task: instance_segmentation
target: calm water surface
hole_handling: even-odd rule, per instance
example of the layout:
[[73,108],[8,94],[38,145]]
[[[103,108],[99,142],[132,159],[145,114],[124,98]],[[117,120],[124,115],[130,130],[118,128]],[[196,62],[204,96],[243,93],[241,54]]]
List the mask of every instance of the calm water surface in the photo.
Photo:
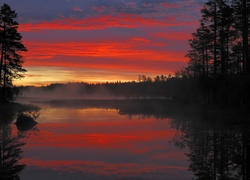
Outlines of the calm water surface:
[[220,180],[226,179],[231,180],[250,180],[250,119],[249,114],[235,111],[217,111],[195,107],[181,106],[161,100],[59,100],[40,104],[41,110],[32,108],[21,112],[12,107],[2,107],[0,114],[0,180],[15,179],[19,177],[23,180],[82,180],[88,179],[92,180],[113,179],[146,179],[191,180],[195,179]]
[[171,120],[167,118],[143,117],[143,115],[120,115],[117,110],[113,109],[91,108],[84,109],[76,108],[60,108],[44,106],[40,111],[40,115],[36,120],[38,123],[36,127],[40,131],[31,132],[25,140],[26,145],[22,147],[23,151],[21,162],[27,165],[20,175],[21,179],[28,180],[61,179],[59,180],[86,179],[167,179],[172,180],[193,179],[192,173],[188,171],[188,158],[183,154],[189,150],[181,149],[175,146],[173,140],[176,135],[177,131],[171,127]]

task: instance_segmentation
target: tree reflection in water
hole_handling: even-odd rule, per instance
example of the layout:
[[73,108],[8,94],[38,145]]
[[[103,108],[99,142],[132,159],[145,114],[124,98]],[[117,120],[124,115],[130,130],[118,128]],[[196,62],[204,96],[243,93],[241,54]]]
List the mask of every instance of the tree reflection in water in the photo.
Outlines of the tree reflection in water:
[[171,119],[171,125],[178,131],[173,141],[175,145],[181,148],[188,147],[190,152],[186,154],[190,162],[189,168],[199,180],[250,180],[250,115],[241,109],[224,109],[220,111],[213,109],[196,107],[177,106],[161,103],[165,101],[160,101],[150,109],[145,105],[141,105],[136,108],[128,108],[124,107],[118,110],[124,114],[132,115],[137,114],[142,114],[159,118],[167,117]]
[[190,116],[176,117],[172,122],[173,126],[178,130],[179,130],[175,137],[174,141],[177,146],[181,148],[187,146],[189,149],[189,153],[185,154],[189,157],[190,164],[189,168],[199,180],[246,180],[250,179],[250,128],[250,119],[246,117],[241,117],[231,114],[228,116],[218,113],[220,115],[213,114],[213,115],[205,113],[206,114],[199,114],[198,118],[194,115]]
[[[36,124],[34,120],[30,114],[23,115],[25,114],[22,113],[20,114],[13,110],[7,108],[1,112],[0,121],[0,179],[3,180],[15,180],[20,179],[19,176],[20,172],[24,169],[26,165],[24,164],[18,163],[21,158],[22,148],[25,144],[22,140],[27,134],[30,130],[35,131],[33,130],[38,130],[34,127]],[[21,128],[30,127],[21,132],[20,129],[17,133],[13,133],[13,122],[16,118],[23,122],[21,124],[18,129]],[[25,122],[24,123],[25,119],[24,117],[28,118],[29,116],[30,121]],[[21,118],[20,120],[20,116],[22,116]],[[32,122],[31,120],[30,118],[32,118]]]
[[16,136],[12,137],[12,130],[10,125],[1,125],[1,130],[0,134],[1,136],[0,140],[1,144],[0,151],[0,157],[1,161],[0,168],[0,179],[6,180],[9,179],[19,179],[19,178],[18,174],[23,170],[25,166],[24,164],[20,164],[18,163],[21,158],[20,154],[22,153],[21,147],[25,144],[25,143],[21,141],[21,137],[20,136]]
[[148,117],[153,116],[159,119],[166,118],[171,119],[171,125],[178,131],[173,141],[180,148],[189,147],[189,153],[185,154],[188,156],[190,163],[189,168],[199,180],[250,180],[250,116],[241,108],[217,110],[213,107],[202,107],[199,105],[188,105],[176,103],[171,103],[170,101],[162,99],[132,99],[130,100],[87,100],[71,101],[63,100],[48,101],[49,105],[54,107],[75,108],[80,108],[82,109],[92,107],[117,109],[119,114],[131,116],[138,115],[143,115],[143,117]]

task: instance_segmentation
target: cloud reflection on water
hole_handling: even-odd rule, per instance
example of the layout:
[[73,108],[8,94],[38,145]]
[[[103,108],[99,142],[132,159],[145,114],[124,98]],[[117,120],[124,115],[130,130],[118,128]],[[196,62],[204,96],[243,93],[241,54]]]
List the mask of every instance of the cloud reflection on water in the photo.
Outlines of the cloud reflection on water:
[[171,129],[168,119],[157,120],[156,118],[152,117],[141,119],[138,115],[130,119],[125,115],[119,115],[116,110],[98,109],[94,108],[90,109],[48,108],[41,110],[41,114],[38,120],[40,132],[37,136],[33,136],[27,139],[28,142],[24,149],[24,157],[23,161],[29,166],[22,174],[23,179],[31,179],[37,176],[44,177],[51,177],[63,179],[70,179],[74,177],[77,179],[87,178],[94,179],[114,179],[118,178],[155,179],[181,179],[191,177],[191,174],[187,170],[188,163],[184,154],[185,150],[179,150],[173,144],[169,143],[175,134],[175,130]]

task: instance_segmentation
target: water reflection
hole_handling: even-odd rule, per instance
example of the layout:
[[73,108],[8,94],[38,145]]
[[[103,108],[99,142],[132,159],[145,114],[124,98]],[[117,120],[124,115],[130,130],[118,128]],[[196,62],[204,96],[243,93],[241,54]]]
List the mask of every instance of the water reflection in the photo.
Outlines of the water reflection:
[[[169,179],[174,180],[193,179],[193,176],[187,173],[188,165],[190,171],[199,179],[208,180],[223,179],[234,180],[239,179],[246,180],[250,178],[250,120],[247,115],[233,111],[218,112],[207,110],[200,110],[196,107],[187,107],[162,100],[128,100],[108,101],[91,100],[87,101],[50,101],[48,106],[43,110],[42,117],[40,137],[30,138],[27,162],[34,165],[32,169],[24,175],[24,179],[33,178],[32,171],[40,174],[42,180],[48,176],[63,179],[67,177],[98,179],[119,179],[124,178],[147,179]],[[143,119],[130,118],[140,115]],[[173,142],[173,146],[169,145],[168,141]],[[185,161],[189,159],[189,165]],[[180,149],[175,149],[174,145]]]
[[1,125],[0,138],[1,145],[0,150],[0,158],[1,162],[0,167],[0,179],[6,180],[9,179],[19,179],[19,173],[24,169],[25,165],[26,164],[19,164],[19,161],[21,158],[20,154],[22,153],[21,147],[24,146],[24,142],[21,141],[21,137],[19,136],[12,136],[12,128],[8,125]]
[[61,108],[82,109],[96,108],[107,109],[114,109],[118,111],[120,115],[130,115],[128,116],[137,115],[143,115],[145,118],[153,116],[157,118],[167,118],[172,116],[173,114],[172,112],[177,110],[179,105],[177,104],[173,104],[169,101],[164,99],[122,99],[118,100],[54,100],[46,101],[38,100],[32,103],[38,103],[39,105],[44,104],[54,108]]
[[[172,180],[191,179],[192,175],[187,169],[187,162],[184,154],[185,150],[178,150],[174,145],[169,143],[174,136],[175,132],[169,125],[169,118],[164,118],[157,120],[153,115],[153,110],[149,110],[149,105],[139,107],[137,112],[135,108],[132,114],[127,112],[128,103],[120,101],[113,103],[109,101],[104,101],[96,106],[97,101],[90,102],[89,107],[87,103],[69,101],[65,103],[49,104],[44,105],[40,116],[37,121],[39,122],[39,135],[29,137],[27,144],[24,149],[25,161],[29,166],[23,172],[21,178],[26,180],[33,179],[60,179],[62,180],[71,179],[167,179]],[[147,110],[148,114],[144,115],[142,109]],[[143,120],[139,115],[143,114]],[[131,115],[132,119],[127,118]]]
[[[20,163],[21,156],[22,152],[22,148],[25,144],[23,140],[23,139],[27,134],[30,130],[34,129],[35,124],[36,124],[34,120],[30,114],[17,113],[19,112],[17,110],[16,112],[14,107],[3,107],[1,112],[0,121],[0,179],[3,180],[9,180],[20,179],[19,175],[21,171],[25,168],[26,165],[24,163]],[[16,124],[18,128],[18,132],[15,132],[13,124],[14,119],[18,119],[17,123]],[[28,117],[29,121],[26,121]]]
[[173,140],[178,147],[182,148],[186,146],[189,148],[189,153],[186,154],[190,162],[189,168],[198,179],[211,180],[219,179],[224,180],[228,179],[231,180],[241,179],[245,180],[250,178],[250,123],[249,118],[245,117],[240,114],[235,114],[228,112],[227,114],[219,112],[214,112],[213,115],[206,113],[193,114],[193,116],[180,116],[172,120],[173,126],[179,131]]

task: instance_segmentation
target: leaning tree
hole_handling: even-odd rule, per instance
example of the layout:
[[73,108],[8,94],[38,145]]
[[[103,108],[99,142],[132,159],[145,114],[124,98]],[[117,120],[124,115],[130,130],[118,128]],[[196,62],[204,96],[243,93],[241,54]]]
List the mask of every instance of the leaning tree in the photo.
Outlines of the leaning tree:
[[28,50],[26,48],[23,44],[22,41],[22,37],[20,33],[18,31],[18,25],[19,25],[17,21],[15,21],[17,14],[14,10],[12,10],[10,6],[6,4],[5,4],[1,6],[0,13],[0,87],[1,89],[0,100],[10,100],[13,96],[12,91],[13,85],[12,83],[13,79],[18,79],[22,77],[23,77],[23,74],[26,70],[22,67],[23,61],[24,63],[21,53]]

